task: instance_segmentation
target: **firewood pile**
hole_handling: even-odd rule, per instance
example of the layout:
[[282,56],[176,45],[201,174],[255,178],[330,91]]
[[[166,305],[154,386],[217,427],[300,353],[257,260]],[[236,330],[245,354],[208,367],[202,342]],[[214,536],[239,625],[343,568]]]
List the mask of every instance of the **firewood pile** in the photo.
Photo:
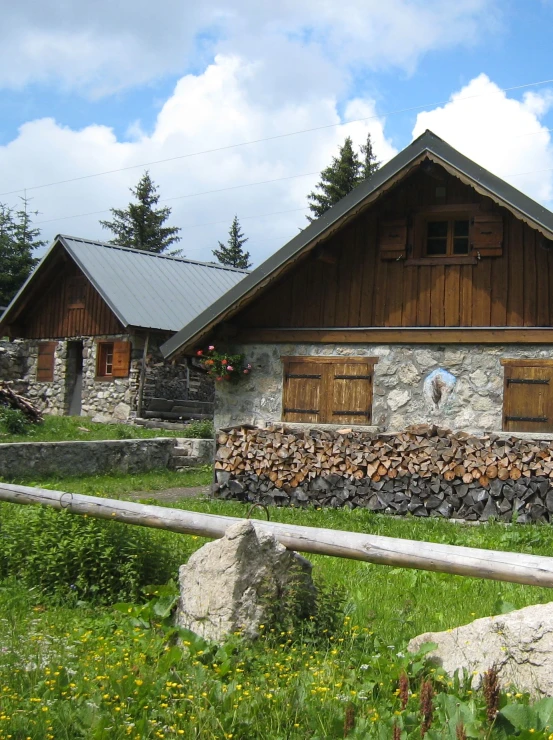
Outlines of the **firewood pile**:
[[37,424],[42,423],[43,419],[42,413],[31,401],[13,390],[8,383],[0,380],[0,407],[6,407],[19,410],[24,414],[29,422]]
[[409,512],[422,516],[434,515],[472,519],[486,519],[491,516],[511,520],[515,511],[521,521],[549,520],[549,511],[553,515],[553,443],[499,437],[491,434],[478,437],[465,433],[454,433],[434,426],[420,425],[401,433],[372,435],[348,429],[332,432],[312,429],[307,432],[291,431],[282,426],[263,429],[243,427],[219,433],[215,466],[219,484],[216,488],[216,495],[266,503],[303,505],[366,506],[374,510],[401,514]]

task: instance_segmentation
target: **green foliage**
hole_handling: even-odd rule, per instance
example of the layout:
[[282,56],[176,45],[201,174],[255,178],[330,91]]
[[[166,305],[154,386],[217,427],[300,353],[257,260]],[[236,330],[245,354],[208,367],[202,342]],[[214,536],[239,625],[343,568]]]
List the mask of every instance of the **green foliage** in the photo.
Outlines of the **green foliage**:
[[160,197],[148,171],[146,171],[135,188],[130,189],[137,202],[129,204],[126,209],[111,209],[113,221],[100,221],[101,226],[111,231],[115,236],[110,243],[125,247],[144,250],[156,253],[162,253],[171,245],[181,240],[179,227],[169,227],[163,225],[172,212],[170,207],[155,208]]
[[197,439],[213,439],[215,435],[213,422],[209,419],[205,419],[201,420],[191,420],[186,426],[184,430],[180,430],[179,436],[186,438]]
[[217,381],[225,381],[238,382],[243,376],[247,376],[251,371],[251,365],[245,363],[245,356],[242,354],[232,354],[217,351],[214,345],[210,345],[206,350],[199,350],[195,353],[199,359],[202,366],[207,372],[212,377]]
[[213,250],[213,254],[220,263],[227,266],[243,269],[248,269],[251,267],[250,258],[250,253],[245,251],[243,247],[248,240],[242,232],[237,216],[235,215],[229,230],[229,238],[226,245],[219,241],[219,249]]
[[313,216],[306,216],[310,222],[321,216],[332,206],[338,202],[356,187],[359,183],[373,175],[378,169],[380,165],[374,153],[370,134],[368,134],[366,143],[361,148],[362,161],[354,149],[351,138],[347,137],[342,147],[340,147],[338,156],[333,158],[331,165],[321,172],[321,178],[317,186],[319,192],[313,191],[308,195],[309,207]]
[[0,531],[0,572],[3,577],[15,577],[23,583],[55,598],[92,601],[104,604],[113,603],[122,599],[137,599],[143,586],[154,581],[167,580],[172,574],[175,566],[167,549],[147,531],[120,523],[79,516],[45,507],[20,508],[10,504],[3,504],[1,508],[2,524]]
[[30,212],[28,199],[22,198],[22,206],[17,210],[12,209],[0,203],[0,306],[7,306],[16,293],[25,281],[39,260],[33,257],[33,252],[46,244],[40,237],[40,229],[32,227],[32,217],[36,216],[38,212]]
[[23,412],[19,409],[15,409],[3,406],[0,406],[0,430],[6,434],[26,436],[31,432],[32,426],[30,422]]

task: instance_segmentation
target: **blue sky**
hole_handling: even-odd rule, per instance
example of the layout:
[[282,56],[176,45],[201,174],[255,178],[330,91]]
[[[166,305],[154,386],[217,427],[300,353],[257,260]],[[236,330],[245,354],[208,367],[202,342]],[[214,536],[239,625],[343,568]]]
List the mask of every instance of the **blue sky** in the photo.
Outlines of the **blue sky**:
[[[285,0],[273,8],[246,0],[222,3],[160,0],[154,8],[144,0],[98,1],[94,7],[57,0],[47,10],[36,0],[24,0],[8,11],[0,33],[0,178],[0,202],[17,205],[17,189],[27,188],[47,240],[59,232],[92,238],[110,238],[97,221],[109,217],[109,207],[124,207],[143,169],[134,165],[332,123],[334,128],[150,166],[161,196],[173,209],[171,223],[183,227],[181,248],[189,257],[208,260],[237,212],[257,263],[293,236],[305,221],[306,195],[347,134],[359,145],[370,130],[380,159],[387,160],[427,126],[472,158],[547,205],[553,206],[553,150],[549,128],[553,128],[553,83],[501,92],[508,88],[553,78],[550,38],[553,21],[553,1],[443,0],[344,0],[340,4],[310,0]],[[86,178],[36,190],[34,186],[76,178]],[[278,181],[231,190],[226,188],[269,180]],[[89,175],[114,169],[123,171],[97,177]],[[348,125],[349,119],[368,119]]]

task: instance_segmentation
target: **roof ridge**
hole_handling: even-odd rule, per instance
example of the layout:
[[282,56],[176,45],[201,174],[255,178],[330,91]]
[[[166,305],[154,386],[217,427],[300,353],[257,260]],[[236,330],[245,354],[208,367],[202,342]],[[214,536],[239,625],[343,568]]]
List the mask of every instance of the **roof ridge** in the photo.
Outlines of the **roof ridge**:
[[147,250],[143,250],[112,244],[105,242],[64,234],[57,234],[53,241],[62,240],[68,240],[121,251],[138,254],[144,256],[152,257],[208,267],[233,272],[237,272],[249,274],[249,270],[225,265],[214,262],[209,262],[183,257],[154,253]]

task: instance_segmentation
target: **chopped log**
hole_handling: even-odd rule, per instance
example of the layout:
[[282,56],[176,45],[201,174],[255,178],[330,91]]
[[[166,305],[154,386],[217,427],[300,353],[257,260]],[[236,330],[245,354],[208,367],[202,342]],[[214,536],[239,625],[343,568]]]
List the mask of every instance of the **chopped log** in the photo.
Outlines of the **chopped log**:
[[43,416],[41,411],[28,399],[14,391],[8,383],[4,381],[0,381],[0,405],[21,411],[25,416],[29,422],[36,424],[43,422]]

